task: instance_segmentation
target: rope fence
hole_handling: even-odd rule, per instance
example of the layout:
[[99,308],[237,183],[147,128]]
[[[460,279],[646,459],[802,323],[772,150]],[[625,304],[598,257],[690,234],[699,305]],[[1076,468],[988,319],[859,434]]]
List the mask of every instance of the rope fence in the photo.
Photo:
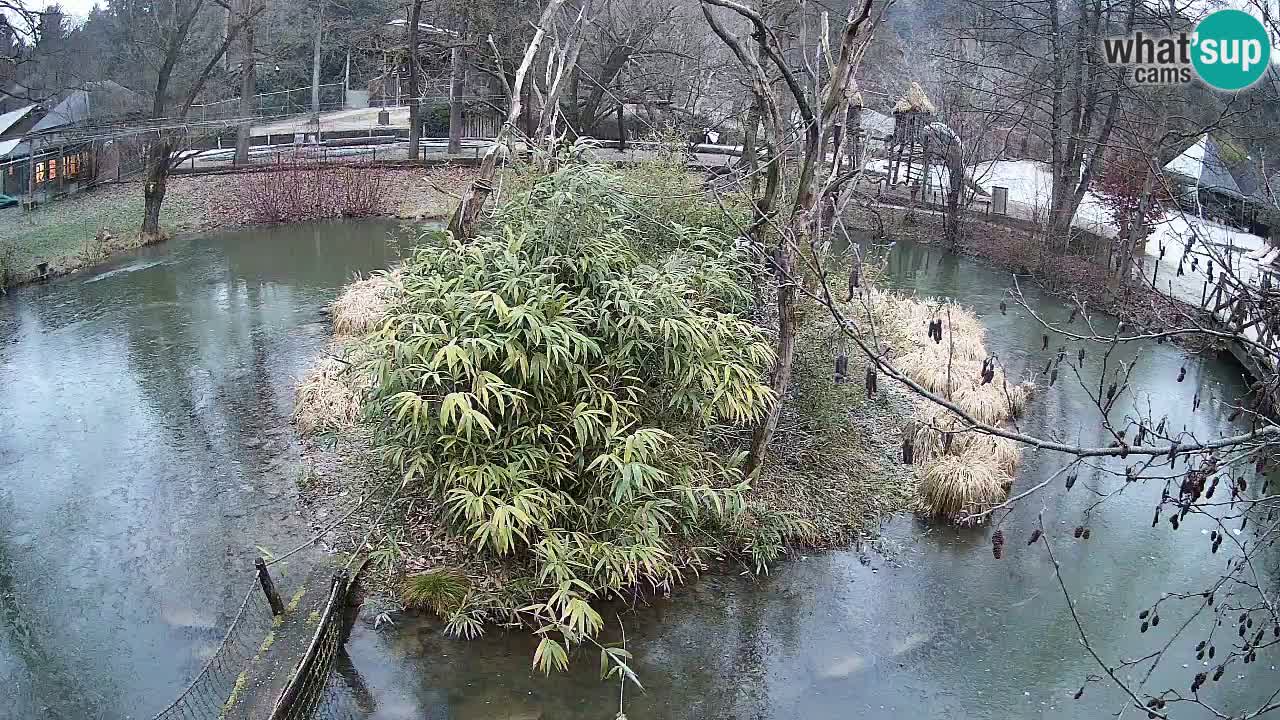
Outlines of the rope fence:
[[186,689],[168,706],[154,716],[152,720],[219,720],[250,717],[242,712],[245,705],[241,702],[250,680],[249,671],[269,648],[276,620],[262,594],[256,576],[247,586],[243,599],[225,634],[221,643]]
[[335,574],[325,606],[317,621],[315,633],[277,700],[267,720],[344,720],[364,717],[374,709],[371,695],[355,673],[341,671],[351,666],[344,649],[356,608],[352,601],[353,575],[344,569]]
[[[373,715],[376,701],[345,653],[345,645],[358,614],[360,601],[359,581],[367,561],[357,561],[358,554],[368,543],[372,527],[344,566],[333,574],[327,593],[313,612],[301,605],[305,590],[301,589],[286,603],[272,579],[270,567],[319,540],[335,526],[346,521],[372,497],[370,492],[339,518],[310,539],[269,562],[257,557],[254,575],[247,584],[243,598],[220,643],[190,684],[151,720],[356,720]],[[373,523],[378,524],[406,485],[404,481],[391,492]]]

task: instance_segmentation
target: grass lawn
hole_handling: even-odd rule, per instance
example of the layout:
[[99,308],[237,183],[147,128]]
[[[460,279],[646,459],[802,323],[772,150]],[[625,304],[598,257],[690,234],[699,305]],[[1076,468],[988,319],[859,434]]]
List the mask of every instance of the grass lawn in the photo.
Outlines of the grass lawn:
[[[0,211],[0,263],[7,264],[12,275],[19,277],[33,271],[37,263],[46,261],[55,272],[68,270],[97,261],[102,253],[135,246],[143,212],[142,184],[130,183],[104,187],[42,205],[29,212],[14,207]],[[202,214],[200,206],[184,193],[170,192],[162,208],[162,227],[171,232],[178,226],[185,225]],[[103,228],[116,238],[111,248],[101,248],[95,239]],[[11,254],[6,263],[3,254],[11,247]]]
[[[139,247],[138,232],[143,213],[143,184],[135,182],[106,186],[42,205],[27,213],[16,207],[0,210],[0,288],[35,279],[37,263],[46,262],[52,275],[63,275],[101,262],[112,256]],[[219,227],[238,227],[258,222],[253,213],[253,182],[246,182],[246,175],[171,176],[162,209],[161,226],[167,235]],[[456,194],[468,184],[475,172],[469,168],[447,167],[420,168],[392,167],[378,169],[380,206],[375,215],[406,218],[444,217],[456,202]],[[111,239],[98,240],[99,230],[108,230]],[[271,181],[288,181],[287,173],[273,177]]]

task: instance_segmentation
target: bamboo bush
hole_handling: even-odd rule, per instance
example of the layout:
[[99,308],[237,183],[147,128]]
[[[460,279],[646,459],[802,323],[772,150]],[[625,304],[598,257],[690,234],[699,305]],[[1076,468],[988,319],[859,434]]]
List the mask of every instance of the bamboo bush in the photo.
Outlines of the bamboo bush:
[[[741,315],[750,303],[745,262],[723,231],[654,218],[607,170],[572,164],[507,195],[491,224],[465,245],[447,236],[434,238],[407,259],[386,317],[367,337],[372,405],[386,459],[407,481],[439,501],[448,528],[481,555],[528,564],[541,599],[521,611],[534,619],[544,639],[536,658],[544,670],[561,663],[565,645],[597,633],[603,621],[593,603],[628,592],[669,588],[698,557],[708,538],[718,538],[763,564],[782,550],[776,539],[796,528],[784,518],[753,519],[739,457],[712,452],[699,438],[713,425],[751,425],[773,401],[762,378],[772,359],[768,339]],[[649,257],[657,240],[666,250],[659,261]]]

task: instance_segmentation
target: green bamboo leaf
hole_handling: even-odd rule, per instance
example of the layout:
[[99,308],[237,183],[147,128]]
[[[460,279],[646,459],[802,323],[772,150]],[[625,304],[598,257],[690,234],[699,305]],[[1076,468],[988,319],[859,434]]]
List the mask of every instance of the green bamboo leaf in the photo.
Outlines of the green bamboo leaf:
[[533,666],[547,676],[553,668],[564,672],[568,667],[568,657],[563,645],[548,637],[543,637],[534,653]]

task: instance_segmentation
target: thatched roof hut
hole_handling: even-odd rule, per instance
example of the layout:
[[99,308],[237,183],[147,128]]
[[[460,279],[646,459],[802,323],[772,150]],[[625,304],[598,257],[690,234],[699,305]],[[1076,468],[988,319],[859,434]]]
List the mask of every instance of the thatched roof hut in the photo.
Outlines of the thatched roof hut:
[[926,95],[919,83],[912,81],[905,95],[897,101],[893,110],[894,114],[903,113],[918,113],[933,114],[937,112],[936,108]]

